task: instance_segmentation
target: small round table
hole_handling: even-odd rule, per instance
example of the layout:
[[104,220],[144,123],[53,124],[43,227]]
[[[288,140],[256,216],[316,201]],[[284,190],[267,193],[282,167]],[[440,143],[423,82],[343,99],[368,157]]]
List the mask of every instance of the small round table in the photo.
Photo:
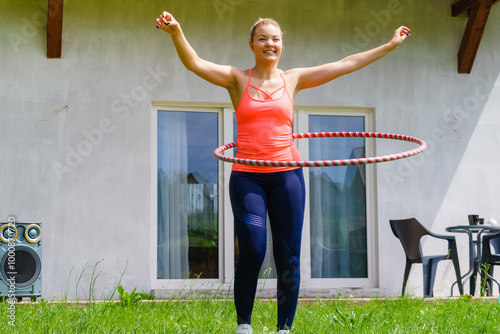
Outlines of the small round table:
[[[469,264],[470,262],[469,270],[462,278],[462,284],[465,284],[466,281],[470,279],[470,294],[474,295],[475,291],[477,274],[481,268],[482,237],[484,233],[495,232],[500,232],[500,226],[494,225],[458,225],[456,226],[451,226],[446,228],[447,232],[467,233],[469,242]],[[500,291],[500,283],[495,280],[491,275],[487,274],[487,277],[491,279],[497,284]],[[453,292],[453,287],[458,282],[454,282],[451,289],[451,295]],[[474,238],[474,234],[478,234],[476,238]]]

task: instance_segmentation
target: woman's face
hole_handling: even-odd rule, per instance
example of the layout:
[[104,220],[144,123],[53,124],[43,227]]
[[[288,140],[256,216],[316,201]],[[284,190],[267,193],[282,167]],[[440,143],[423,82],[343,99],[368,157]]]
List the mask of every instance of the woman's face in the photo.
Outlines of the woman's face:
[[282,34],[281,29],[272,24],[261,24],[255,29],[255,33],[253,39],[250,43],[250,48],[255,54],[257,61],[272,62],[277,62],[282,52],[283,47],[282,40]]

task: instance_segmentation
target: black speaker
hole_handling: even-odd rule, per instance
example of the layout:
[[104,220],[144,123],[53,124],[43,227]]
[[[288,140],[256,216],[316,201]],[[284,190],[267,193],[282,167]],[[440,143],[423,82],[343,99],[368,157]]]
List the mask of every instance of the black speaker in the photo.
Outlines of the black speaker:
[[42,245],[41,241],[42,237],[41,223],[0,223],[0,298],[9,298],[14,297],[18,299],[22,299],[22,297],[30,297],[33,301],[36,297],[41,296],[41,285]]

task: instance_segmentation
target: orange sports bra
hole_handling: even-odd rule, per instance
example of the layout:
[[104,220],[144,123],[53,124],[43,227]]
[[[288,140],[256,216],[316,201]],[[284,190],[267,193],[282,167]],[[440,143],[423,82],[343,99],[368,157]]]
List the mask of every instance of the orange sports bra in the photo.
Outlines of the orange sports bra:
[[[292,100],[286,88],[285,80],[280,73],[284,85],[270,94],[250,84],[251,78],[251,69],[249,75],[248,83],[242,98],[235,112],[238,126],[236,158],[263,160],[281,161],[300,160],[300,155],[292,140],[292,128],[294,108]],[[299,167],[274,167],[233,164],[232,170],[237,171],[264,173],[286,171],[296,169]],[[263,93],[267,97],[263,100],[252,98],[249,93],[249,86]],[[274,98],[271,96],[283,89],[283,93],[280,97]]]

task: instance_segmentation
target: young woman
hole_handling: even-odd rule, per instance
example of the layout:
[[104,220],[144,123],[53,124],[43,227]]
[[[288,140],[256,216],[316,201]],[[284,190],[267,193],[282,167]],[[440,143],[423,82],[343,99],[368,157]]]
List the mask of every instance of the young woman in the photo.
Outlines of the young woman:
[[[299,91],[324,84],[338,77],[360,69],[383,57],[398,47],[410,34],[410,30],[403,26],[397,29],[388,43],[367,51],[349,56],[341,60],[310,68],[299,68],[282,71],[277,67],[283,48],[282,31],[278,23],[271,19],[259,19],[252,28],[249,46],[255,57],[255,65],[252,69],[242,70],[231,66],[215,64],[200,58],[188,42],[179,24],[170,13],[164,11],[156,21],[156,26],[170,34],[179,57],[186,68],[209,82],[227,89],[234,107],[238,124],[237,147],[237,158],[276,160],[302,160],[292,140],[293,101]],[[240,253],[235,274],[234,294],[238,325],[237,334],[252,333],[251,316],[260,268],[266,252],[266,213],[269,217],[273,241],[273,253],[277,271],[278,323],[278,333],[288,333],[292,326],[298,300],[300,277],[300,249],[305,199],[305,190],[302,169],[293,167],[265,167],[234,164],[230,180],[229,189]]]

